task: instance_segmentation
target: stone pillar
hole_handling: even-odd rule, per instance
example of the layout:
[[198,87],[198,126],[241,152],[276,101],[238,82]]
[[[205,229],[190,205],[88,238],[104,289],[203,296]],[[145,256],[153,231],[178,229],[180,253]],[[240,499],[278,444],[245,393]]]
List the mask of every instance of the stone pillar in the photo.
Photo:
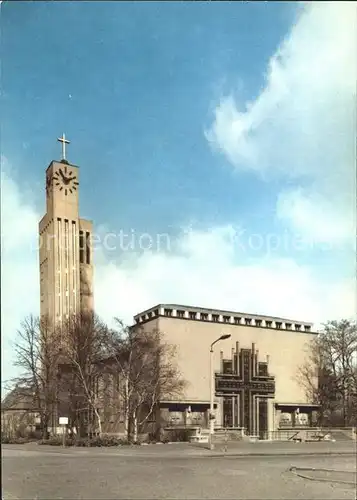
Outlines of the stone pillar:
[[204,426],[205,428],[209,428],[210,423],[209,425],[210,420],[209,419],[210,413],[210,409],[208,408],[204,413]]
[[221,397],[217,398],[216,397],[216,402],[217,406],[216,413],[215,427],[223,427],[223,398]]
[[255,431],[255,435],[259,436],[259,401],[260,401],[259,397],[256,397],[256,420]]
[[164,426],[163,427],[170,425],[169,418],[169,409],[167,408],[160,408],[160,426]]
[[238,376],[239,374],[239,343],[237,340],[236,345],[236,365],[235,369]]
[[235,427],[235,398],[236,400],[235,396],[232,396],[232,427]]
[[275,414],[277,413],[274,407],[274,402],[272,399],[268,399],[267,402],[267,418],[268,420],[267,425],[269,438],[273,431],[277,430],[277,426],[278,422],[276,422],[277,415]]

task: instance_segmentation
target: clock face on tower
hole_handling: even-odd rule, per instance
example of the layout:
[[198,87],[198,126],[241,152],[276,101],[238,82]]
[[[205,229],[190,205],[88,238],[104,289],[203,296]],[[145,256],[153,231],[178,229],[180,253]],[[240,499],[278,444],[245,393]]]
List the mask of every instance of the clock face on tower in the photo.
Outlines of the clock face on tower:
[[78,183],[76,175],[73,175],[73,172],[66,166],[65,166],[58,169],[53,175],[53,182],[55,186],[58,186],[59,190],[62,191],[64,190],[64,194],[67,196],[70,193],[72,193],[77,190]]

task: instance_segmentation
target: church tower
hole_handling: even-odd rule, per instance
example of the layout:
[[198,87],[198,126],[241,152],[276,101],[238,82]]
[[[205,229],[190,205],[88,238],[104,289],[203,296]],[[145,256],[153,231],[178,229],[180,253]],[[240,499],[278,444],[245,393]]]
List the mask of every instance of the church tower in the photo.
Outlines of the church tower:
[[93,254],[91,245],[93,228],[91,221],[79,218],[79,168],[66,160],[66,146],[69,142],[64,135],[58,139],[62,144],[62,159],[58,161],[52,161],[46,171],[46,213],[39,223],[39,238],[40,292],[41,298],[40,311],[41,317],[47,316],[52,323],[59,325],[71,315],[87,310],[93,310]]

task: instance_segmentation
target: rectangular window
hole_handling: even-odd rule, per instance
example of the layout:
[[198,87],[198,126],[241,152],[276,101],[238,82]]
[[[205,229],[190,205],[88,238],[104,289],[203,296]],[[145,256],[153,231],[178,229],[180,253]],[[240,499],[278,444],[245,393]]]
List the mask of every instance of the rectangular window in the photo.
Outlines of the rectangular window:
[[275,324],[277,329],[281,329],[282,325],[282,323],[280,322],[276,322]]
[[262,320],[256,319],[255,321],[255,325],[259,327],[262,325]]
[[247,325],[251,325],[251,318],[246,318],[245,321],[246,326]]
[[90,233],[88,232],[86,232],[86,262],[89,266],[90,264]]
[[157,316],[159,315],[159,311],[157,308],[154,312],[156,317]]
[[300,331],[301,329],[301,325],[297,324],[295,324],[295,329],[296,331]]
[[206,313],[201,313],[201,320],[206,321],[208,320],[208,314]]
[[172,316],[172,309],[164,309],[164,313],[166,317],[167,315],[168,317]]
[[310,332],[311,330],[311,326],[306,325],[305,324],[304,329],[306,332]]
[[219,315],[213,314],[212,315],[212,321],[214,322],[218,322],[219,320]]
[[223,373],[226,374],[232,374],[232,361],[230,360],[223,360]]
[[223,316],[223,320],[225,323],[229,323],[230,321],[230,316]]
[[196,312],[194,312],[190,311],[189,314],[189,318],[192,319],[196,319]]
[[268,376],[268,368],[267,363],[263,362],[260,362],[258,365],[258,375],[261,376]]
[[272,326],[272,321],[267,320],[265,323],[267,328],[271,328]]
[[292,325],[290,323],[286,323],[286,325],[285,323],[286,329],[291,330]]
[[77,241],[76,234],[76,222],[72,221],[71,245],[72,249],[72,260],[71,264],[72,270],[72,278],[73,300],[73,312],[76,313],[77,311],[76,296],[75,296],[77,288],[76,262],[77,258],[77,254],[76,241]]
[[184,318],[184,311],[180,310],[177,310],[177,317],[182,318]]
[[84,236],[83,231],[79,231],[79,259],[81,264],[85,263],[84,262]]
[[241,318],[239,317],[234,317],[234,323],[236,324],[240,324],[241,322]]

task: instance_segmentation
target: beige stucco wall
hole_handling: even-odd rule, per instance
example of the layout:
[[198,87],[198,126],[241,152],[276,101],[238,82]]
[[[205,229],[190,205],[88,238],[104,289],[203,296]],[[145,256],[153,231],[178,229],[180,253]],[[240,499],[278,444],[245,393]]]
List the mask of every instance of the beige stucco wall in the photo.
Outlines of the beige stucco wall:
[[298,369],[305,361],[307,345],[314,338],[314,334],[287,330],[281,330],[240,325],[225,324],[161,316],[143,324],[144,328],[148,330],[157,328],[161,331],[168,342],[177,346],[177,362],[183,376],[188,383],[185,394],[185,399],[192,401],[209,401],[210,396],[209,375],[209,358],[210,344],[223,334],[231,334],[231,338],[217,343],[214,347],[214,369],[220,371],[220,351],[223,350],[223,357],[231,360],[232,352],[238,340],[240,348],[250,348],[253,342],[259,353],[259,360],[264,362],[269,354],[269,372],[276,377],[276,402],[302,403],[307,402],[304,390],[296,379]]

